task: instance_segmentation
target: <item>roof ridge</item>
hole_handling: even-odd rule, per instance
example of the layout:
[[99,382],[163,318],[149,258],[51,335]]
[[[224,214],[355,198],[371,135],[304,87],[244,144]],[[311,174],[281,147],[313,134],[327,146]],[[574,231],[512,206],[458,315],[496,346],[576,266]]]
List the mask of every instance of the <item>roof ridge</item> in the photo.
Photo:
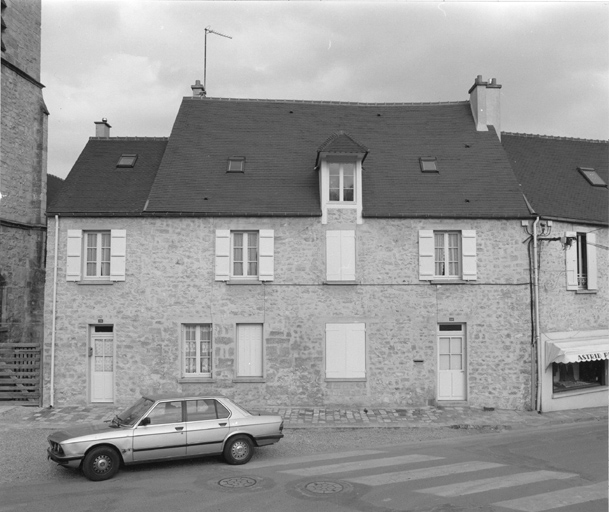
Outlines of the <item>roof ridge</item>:
[[112,137],[97,137],[91,136],[93,137],[89,137],[89,140],[130,140],[128,141],[135,140],[161,140],[168,141],[170,137],[158,137],[136,136]]
[[546,135],[511,132],[503,132],[502,130],[501,134],[511,136],[509,135],[517,136],[533,138],[538,138],[556,140],[578,141],[582,142],[603,143],[608,143],[608,140],[598,139],[587,139],[571,137],[566,137]]
[[342,105],[363,106],[417,106],[440,105],[456,105],[469,104],[468,100],[458,101],[436,102],[358,102],[338,101],[316,100],[301,100],[279,99],[262,99],[240,98],[200,97],[184,96],[183,100],[207,101],[212,100],[216,101],[239,102],[258,102],[281,103],[306,104]]

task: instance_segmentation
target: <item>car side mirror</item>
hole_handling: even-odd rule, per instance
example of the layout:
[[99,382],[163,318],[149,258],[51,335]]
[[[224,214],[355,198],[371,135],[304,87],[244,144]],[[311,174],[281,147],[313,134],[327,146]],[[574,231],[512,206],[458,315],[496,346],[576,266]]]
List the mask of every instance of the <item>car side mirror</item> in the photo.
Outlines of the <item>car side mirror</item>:
[[140,421],[139,426],[145,426],[151,424],[151,422],[150,417],[146,417]]

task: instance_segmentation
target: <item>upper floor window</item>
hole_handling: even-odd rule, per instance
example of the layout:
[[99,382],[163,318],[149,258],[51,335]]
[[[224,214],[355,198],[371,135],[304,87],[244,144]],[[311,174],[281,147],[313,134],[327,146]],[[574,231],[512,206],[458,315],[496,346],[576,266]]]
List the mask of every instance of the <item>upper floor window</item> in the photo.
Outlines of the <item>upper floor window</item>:
[[274,277],[274,230],[262,229],[264,230],[216,230],[215,281],[250,281],[254,280],[265,281],[272,281]]
[[574,232],[567,232],[565,235],[565,242],[567,286],[567,290],[597,290],[597,269],[596,246],[596,233]]
[[355,201],[355,163],[351,162],[338,163],[332,161],[329,165],[329,201],[334,202],[351,202]]
[[419,280],[448,279],[477,280],[476,234],[476,230],[447,231],[441,230],[419,230]]
[[126,240],[126,230],[113,229],[100,231],[67,230],[67,254],[66,275],[67,281],[125,281]]

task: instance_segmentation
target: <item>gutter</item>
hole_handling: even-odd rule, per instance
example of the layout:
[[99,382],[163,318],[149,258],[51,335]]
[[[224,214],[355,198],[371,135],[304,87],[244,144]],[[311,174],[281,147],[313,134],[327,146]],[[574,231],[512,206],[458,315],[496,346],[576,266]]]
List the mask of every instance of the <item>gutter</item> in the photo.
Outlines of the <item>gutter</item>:
[[54,385],[55,363],[55,352],[56,330],[56,316],[57,294],[57,278],[58,256],[58,245],[59,223],[59,215],[55,215],[55,234],[54,257],[53,293],[52,306],[52,322],[51,345],[51,357],[50,380],[50,400],[49,404],[50,408],[54,408]]

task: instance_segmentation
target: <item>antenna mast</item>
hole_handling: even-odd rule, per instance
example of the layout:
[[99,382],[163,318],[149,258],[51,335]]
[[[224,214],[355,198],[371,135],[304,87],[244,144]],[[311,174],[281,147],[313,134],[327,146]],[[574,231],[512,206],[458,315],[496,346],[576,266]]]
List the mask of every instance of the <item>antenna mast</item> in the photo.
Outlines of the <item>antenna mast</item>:
[[207,42],[207,34],[209,33],[214,34],[230,39],[232,39],[232,37],[215,31],[211,29],[211,26],[207,26],[205,29],[204,52],[204,90],[207,91],[206,82],[206,56],[207,50],[206,52]]

